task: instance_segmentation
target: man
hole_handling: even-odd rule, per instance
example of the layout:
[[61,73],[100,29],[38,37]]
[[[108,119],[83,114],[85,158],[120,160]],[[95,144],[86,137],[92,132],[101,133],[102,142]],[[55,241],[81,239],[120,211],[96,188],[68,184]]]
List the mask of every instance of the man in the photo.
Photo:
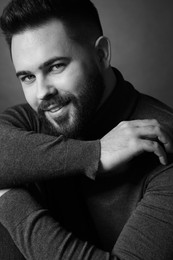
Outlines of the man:
[[[158,101],[137,92],[122,76],[118,71],[110,66],[110,44],[108,39],[104,37],[96,10],[90,1],[54,1],[14,0],[9,4],[1,18],[1,26],[9,44],[13,63],[28,103],[8,110],[1,117],[0,128],[1,136],[0,167],[1,189],[39,181],[38,187],[44,197],[43,204],[33,190],[23,189],[2,190],[0,202],[0,219],[3,224],[26,259],[172,259],[173,209],[173,201],[172,197],[173,181],[171,158],[167,165],[164,149],[171,152],[170,133],[173,129],[173,111]],[[15,251],[15,259],[20,259],[21,255]],[[163,166],[159,164],[153,153],[157,155]]]

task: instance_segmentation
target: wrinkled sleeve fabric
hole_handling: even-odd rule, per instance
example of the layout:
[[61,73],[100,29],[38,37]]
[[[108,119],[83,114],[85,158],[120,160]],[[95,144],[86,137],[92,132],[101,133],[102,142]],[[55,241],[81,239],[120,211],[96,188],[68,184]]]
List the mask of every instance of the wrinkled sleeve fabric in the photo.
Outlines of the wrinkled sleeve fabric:
[[64,138],[62,135],[58,137],[52,136],[47,134],[41,133],[39,121],[34,111],[26,104],[26,105],[17,106],[9,109],[7,111],[0,115],[0,188],[10,187],[23,184],[23,183],[48,180],[59,177],[64,177],[82,174],[94,180],[98,169],[100,157],[100,140],[92,141],[83,141]]
[[0,198],[0,220],[1,222],[9,232],[14,242],[26,259],[33,260],[56,260],[60,259],[69,260],[106,260],[110,259],[110,254],[99,249],[92,245],[87,242],[82,241],[77,238],[71,233],[67,231],[57,222],[50,216],[48,211],[40,206],[26,190],[20,189],[16,189],[8,192]]
[[126,224],[123,229],[113,249],[112,253],[121,259],[126,260],[172,260],[173,258],[173,165],[164,170],[160,171],[149,178],[146,184],[146,187],[143,198],[138,204],[135,210]]
[[1,197],[0,202],[0,220],[9,232],[18,247],[27,259],[48,259],[52,260],[57,259],[70,259],[86,260],[91,259],[95,260],[99,259],[124,260],[173,260],[173,170],[172,166],[151,176],[146,183],[145,191],[142,199],[139,203],[124,227],[120,235],[115,244],[111,253],[105,252],[76,238],[70,233],[65,230],[56,222],[51,217],[48,211],[35,202],[31,195],[24,190],[12,190]]

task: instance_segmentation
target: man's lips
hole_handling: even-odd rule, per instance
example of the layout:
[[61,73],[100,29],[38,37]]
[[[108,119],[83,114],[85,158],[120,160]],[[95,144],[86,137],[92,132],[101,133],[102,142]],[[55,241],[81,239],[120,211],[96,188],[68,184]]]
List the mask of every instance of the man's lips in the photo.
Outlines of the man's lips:
[[69,104],[70,102],[71,101],[61,104],[57,105],[58,104],[51,105],[44,109],[45,113],[46,111],[49,112],[54,113],[58,111]]
[[49,112],[54,113],[60,110],[64,105],[60,105],[62,106],[52,106],[46,109],[45,111]]

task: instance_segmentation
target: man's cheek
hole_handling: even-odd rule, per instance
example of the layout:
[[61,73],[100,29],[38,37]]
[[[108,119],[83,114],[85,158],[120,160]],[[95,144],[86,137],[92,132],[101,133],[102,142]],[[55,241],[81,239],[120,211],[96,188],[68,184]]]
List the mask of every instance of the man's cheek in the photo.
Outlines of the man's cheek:
[[28,104],[37,112],[38,112],[38,109],[39,103],[34,94],[33,96],[33,93],[26,93],[25,91],[24,96],[25,94],[25,98]]

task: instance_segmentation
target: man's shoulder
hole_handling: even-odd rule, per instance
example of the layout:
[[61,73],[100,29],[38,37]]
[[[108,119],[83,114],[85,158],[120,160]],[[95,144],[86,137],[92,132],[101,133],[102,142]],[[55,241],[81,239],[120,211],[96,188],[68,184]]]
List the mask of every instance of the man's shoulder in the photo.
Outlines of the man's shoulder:
[[134,119],[156,119],[161,123],[170,126],[173,130],[173,108],[170,107],[157,99],[152,97],[148,95],[142,94],[140,92],[139,96],[135,111],[134,111],[133,115]]

